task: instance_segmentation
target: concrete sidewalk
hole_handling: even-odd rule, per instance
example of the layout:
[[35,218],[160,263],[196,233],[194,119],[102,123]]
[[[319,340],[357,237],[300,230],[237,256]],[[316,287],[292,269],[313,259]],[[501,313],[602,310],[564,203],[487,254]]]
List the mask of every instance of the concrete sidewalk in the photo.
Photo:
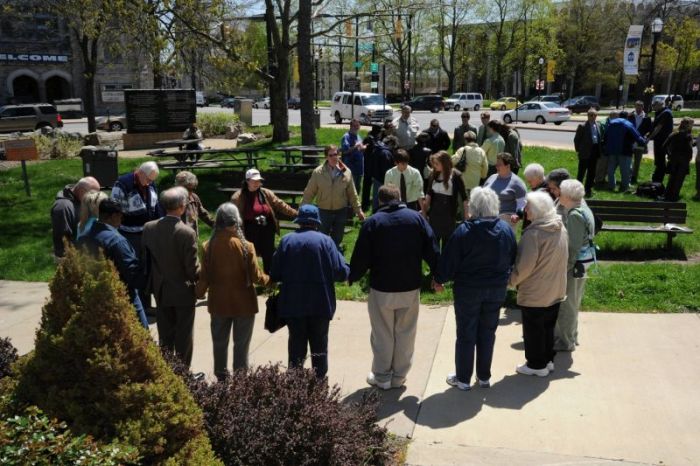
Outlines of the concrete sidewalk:
[[[463,392],[445,385],[445,375],[453,371],[455,326],[452,307],[421,307],[414,363],[405,388],[381,393],[380,423],[398,435],[412,437],[408,455],[408,465],[458,465],[625,464],[656,464],[687,465],[700,464],[700,399],[697,388],[700,384],[700,316],[696,314],[671,315],[583,313],[580,322],[581,345],[575,353],[557,355],[556,370],[548,379],[516,375],[513,368],[524,360],[519,311],[503,310],[497,336],[491,388]],[[330,381],[339,385],[346,399],[357,399],[369,389],[364,380],[370,366],[369,323],[365,303],[340,301],[329,335]],[[46,284],[0,281],[0,336],[10,336],[22,354],[30,350],[48,290]],[[251,347],[251,363],[286,362],[286,328],[272,335],[264,330],[262,312],[258,317]],[[211,375],[212,365],[209,319],[205,302],[197,307],[193,369]]]

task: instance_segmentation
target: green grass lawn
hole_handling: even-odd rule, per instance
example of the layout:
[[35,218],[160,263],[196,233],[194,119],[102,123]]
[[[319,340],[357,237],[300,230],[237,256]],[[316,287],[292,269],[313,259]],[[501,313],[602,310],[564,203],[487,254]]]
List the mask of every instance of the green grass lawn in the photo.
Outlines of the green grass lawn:
[[[683,259],[700,254],[700,202],[693,201],[695,172],[687,178],[682,194],[689,211],[688,225],[697,232],[693,235],[682,235],[674,240],[674,249],[669,252],[665,250],[665,235],[604,233],[597,237],[602,259],[625,261],[598,265],[588,281],[583,307],[587,310],[625,312],[678,312],[697,311],[700,307],[700,293],[697,285],[700,281],[700,264],[664,263],[641,263],[640,260],[663,259]],[[82,175],[81,160],[71,159],[29,164],[28,168],[32,197],[28,198],[24,192],[20,167],[0,172],[0,209],[3,214],[0,223],[0,236],[2,243],[0,250],[0,280],[48,281],[54,272],[49,213],[55,195],[64,185],[76,181]],[[548,170],[564,166],[575,175],[576,160],[574,152],[537,148],[525,148],[524,163],[539,162]],[[198,192],[204,203],[212,212],[221,203],[227,200],[225,195],[216,190],[217,182],[207,176],[207,172],[199,172],[200,185]],[[342,283],[337,286],[338,299],[365,299],[368,285],[366,279],[351,286]],[[429,280],[426,276],[422,301],[427,304],[443,304],[451,302],[451,288],[439,294],[429,291]],[[339,129],[322,128],[318,133],[318,144],[338,143],[344,131]],[[636,196],[602,191],[595,194],[595,198],[639,200]],[[120,158],[120,172],[126,172],[133,169],[146,159],[132,159]],[[346,257],[350,258],[358,230],[356,222],[354,230],[345,237]],[[173,185],[173,175],[163,172],[158,185],[162,189]],[[640,179],[649,179],[652,169],[651,162],[644,159]],[[263,172],[273,160],[281,161],[281,156],[268,153],[269,158],[261,164]],[[290,144],[300,144],[299,127],[293,128]],[[200,225],[202,241],[209,237],[210,231],[206,225]],[[254,143],[264,149],[275,146],[268,141],[262,140]],[[270,135],[270,127],[257,127],[255,132]],[[514,302],[514,293],[509,293],[509,301]]]

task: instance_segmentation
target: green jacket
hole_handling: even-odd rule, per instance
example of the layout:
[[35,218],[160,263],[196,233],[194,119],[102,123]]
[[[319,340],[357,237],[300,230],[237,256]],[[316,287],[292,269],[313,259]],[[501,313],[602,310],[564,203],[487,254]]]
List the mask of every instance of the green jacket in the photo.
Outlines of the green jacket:
[[568,258],[567,271],[572,272],[580,251],[583,247],[588,245],[590,240],[593,238],[595,225],[593,214],[588,206],[582,203],[582,205],[569,210],[565,220],[569,238],[568,245]]

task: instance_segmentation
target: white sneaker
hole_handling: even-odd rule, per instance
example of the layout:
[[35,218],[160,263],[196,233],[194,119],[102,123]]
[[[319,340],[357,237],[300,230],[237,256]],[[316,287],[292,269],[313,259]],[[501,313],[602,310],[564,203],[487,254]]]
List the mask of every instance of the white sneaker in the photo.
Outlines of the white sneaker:
[[490,386],[490,380],[486,380],[484,381],[477,378],[478,383],[481,388],[489,388]]
[[388,390],[392,388],[391,386],[391,382],[390,381],[384,382],[378,382],[375,377],[375,376],[371,371],[368,375],[366,380],[369,385],[374,386],[383,390]]
[[554,364],[551,360],[550,362],[548,362],[546,367],[549,372],[554,372],[555,368]]
[[544,377],[548,376],[549,372],[548,368],[538,369],[533,369],[526,365],[528,364],[522,364],[524,365],[517,366],[516,369],[517,372],[524,375],[535,375],[539,377]]
[[449,374],[446,379],[446,383],[451,386],[456,387],[460,390],[465,391],[469,391],[471,387],[470,386],[469,384],[466,384],[458,381],[456,374]]

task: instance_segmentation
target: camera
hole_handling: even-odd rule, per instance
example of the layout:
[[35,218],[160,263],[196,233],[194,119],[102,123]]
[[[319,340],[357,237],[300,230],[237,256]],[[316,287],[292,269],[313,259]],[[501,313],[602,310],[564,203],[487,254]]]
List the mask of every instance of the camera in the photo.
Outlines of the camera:
[[267,217],[264,215],[260,215],[256,217],[255,216],[254,220],[257,225],[262,226],[267,226],[268,222]]
[[585,275],[586,271],[583,263],[577,261],[574,266],[573,273],[573,277],[576,278],[583,278]]

